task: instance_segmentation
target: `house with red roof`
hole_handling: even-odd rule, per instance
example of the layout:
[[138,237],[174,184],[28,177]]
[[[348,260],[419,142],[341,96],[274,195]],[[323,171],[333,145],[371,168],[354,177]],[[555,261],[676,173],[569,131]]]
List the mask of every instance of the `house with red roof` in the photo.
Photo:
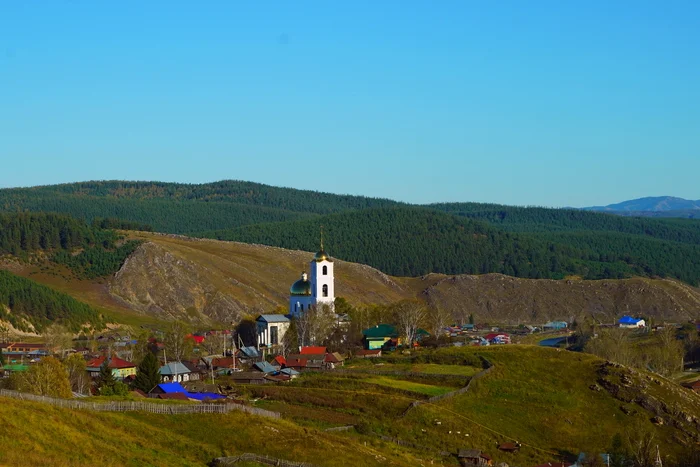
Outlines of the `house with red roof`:
[[336,367],[343,366],[345,358],[337,352],[333,353],[327,353],[324,359],[324,363],[327,369],[335,369]]
[[304,358],[300,356],[290,356],[286,361],[285,368],[291,368],[295,370],[299,371],[307,369],[308,365],[308,359]]
[[300,354],[303,355],[325,355],[327,352],[327,348],[322,346],[306,346],[301,348]]
[[196,345],[199,345],[203,343],[205,339],[205,337],[200,335],[189,334],[186,338],[189,338],[193,340]]
[[[136,374],[136,365],[130,362],[113,355],[113,356],[109,358],[108,366],[112,371],[113,376],[117,379],[122,380],[127,377]],[[86,369],[91,377],[95,377],[99,376],[100,368],[108,358],[105,356],[100,356],[87,362]]]

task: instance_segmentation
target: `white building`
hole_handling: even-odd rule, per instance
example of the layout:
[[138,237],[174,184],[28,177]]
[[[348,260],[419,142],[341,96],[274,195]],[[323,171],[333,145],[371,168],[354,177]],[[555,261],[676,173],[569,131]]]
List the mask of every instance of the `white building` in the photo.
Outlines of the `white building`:
[[321,248],[310,262],[310,275],[302,271],[301,278],[294,283],[290,289],[290,294],[289,313],[294,316],[299,314],[314,306],[327,305],[333,309],[335,296],[334,293],[334,278],[333,261],[324,250],[322,241]]
[[260,315],[256,320],[258,340],[258,347],[262,346],[271,347],[281,343],[290,325],[290,320],[286,316],[278,314],[268,314],[264,315]]

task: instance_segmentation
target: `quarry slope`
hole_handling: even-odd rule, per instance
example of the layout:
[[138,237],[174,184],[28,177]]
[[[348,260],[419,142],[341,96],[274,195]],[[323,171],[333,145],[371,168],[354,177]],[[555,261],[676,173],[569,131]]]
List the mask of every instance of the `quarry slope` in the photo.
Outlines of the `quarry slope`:
[[[354,305],[385,304],[416,297],[450,310],[456,319],[467,319],[472,312],[480,322],[538,323],[553,319],[571,319],[584,313],[592,314],[602,321],[609,320],[624,313],[652,316],[656,318],[686,320],[700,317],[700,291],[677,281],[641,278],[591,281],[575,280],[543,280],[521,279],[497,274],[448,276],[432,274],[418,278],[396,278],[364,265],[336,260],[336,295],[345,298]],[[273,247],[139,232],[130,234],[145,241],[109,283],[111,299],[143,314],[169,319],[174,317],[208,321],[230,322],[244,315],[274,311],[276,307],[287,307],[289,287],[306,267],[313,253]]]

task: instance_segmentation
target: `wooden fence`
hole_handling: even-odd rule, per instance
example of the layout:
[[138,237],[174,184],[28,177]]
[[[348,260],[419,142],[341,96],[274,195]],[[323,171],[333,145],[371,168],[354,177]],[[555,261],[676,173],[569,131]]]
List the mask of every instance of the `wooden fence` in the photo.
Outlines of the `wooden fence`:
[[55,398],[10,390],[0,389],[0,396],[16,399],[44,403],[63,408],[78,410],[113,412],[141,411],[159,414],[208,414],[215,413],[219,414],[238,411],[271,418],[280,418],[280,413],[233,403],[225,403],[177,404],[157,403],[142,401],[90,402],[78,400]]
[[468,392],[472,383],[489,373],[493,369],[493,364],[483,357],[481,357],[486,368],[473,376],[464,387],[454,391],[439,395],[423,400],[417,400],[411,403],[400,417],[404,417],[412,409],[424,403],[433,403],[445,399],[454,397]]
[[255,462],[266,465],[282,467],[314,467],[314,465],[309,463],[296,462],[279,459],[270,456],[251,453],[245,453],[238,456],[216,458],[209,464],[212,466],[232,466],[239,462]]

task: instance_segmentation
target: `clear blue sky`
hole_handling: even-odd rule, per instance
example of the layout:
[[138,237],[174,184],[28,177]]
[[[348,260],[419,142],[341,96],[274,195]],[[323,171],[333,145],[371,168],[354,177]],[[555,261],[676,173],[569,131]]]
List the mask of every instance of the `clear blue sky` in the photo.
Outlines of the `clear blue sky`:
[[648,195],[670,195],[700,199],[700,1],[589,1],[426,1],[208,2],[8,0],[0,3],[0,188],[97,179],[127,179],[193,182],[238,179],[323,191],[386,197],[413,202],[474,201],[561,206],[605,204]]

